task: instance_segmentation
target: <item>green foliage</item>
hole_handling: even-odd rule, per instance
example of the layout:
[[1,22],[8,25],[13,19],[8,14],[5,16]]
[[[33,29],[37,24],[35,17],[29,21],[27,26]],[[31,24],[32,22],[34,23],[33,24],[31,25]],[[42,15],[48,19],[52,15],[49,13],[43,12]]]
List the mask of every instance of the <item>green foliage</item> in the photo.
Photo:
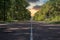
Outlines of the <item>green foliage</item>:
[[20,20],[18,21],[23,20],[30,20],[30,13],[26,8],[29,4],[25,1],[27,0],[0,0],[0,21],[7,21],[16,20]]
[[39,11],[35,14],[34,19],[34,20],[41,21],[60,21],[60,17],[59,19],[60,15],[60,0],[49,0],[48,2],[41,7]]
[[14,19],[23,20],[29,20],[30,18],[30,12],[25,8],[29,5],[28,4],[25,0],[20,0],[18,1],[16,0],[15,9],[15,15],[16,13],[15,17],[17,18]]
[[10,5],[10,0],[0,0],[0,20],[1,20],[5,21],[7,18],[7,12],[9,11],[11,4]]
[[48,24],[60,24],[60,21],[56,21],[55,22],[51,22]]

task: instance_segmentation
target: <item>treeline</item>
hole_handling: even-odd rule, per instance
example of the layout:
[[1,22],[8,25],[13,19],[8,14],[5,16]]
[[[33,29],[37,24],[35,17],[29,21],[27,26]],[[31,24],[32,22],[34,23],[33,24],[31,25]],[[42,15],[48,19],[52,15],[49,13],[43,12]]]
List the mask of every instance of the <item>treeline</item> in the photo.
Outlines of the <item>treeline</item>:
[[30,20],[31,16],[30,17],[30,13],[26,8],[29,4],[25,1],[27,0],[0,0],[0,21],[8,21],[17,20],[21,21],[22,19],[22,21],[26,20]]
[[60,21],[60,0],[50,0],[46,2],[47,3],[43,5],[40,9],[35,15],[33,19],[36,21]]

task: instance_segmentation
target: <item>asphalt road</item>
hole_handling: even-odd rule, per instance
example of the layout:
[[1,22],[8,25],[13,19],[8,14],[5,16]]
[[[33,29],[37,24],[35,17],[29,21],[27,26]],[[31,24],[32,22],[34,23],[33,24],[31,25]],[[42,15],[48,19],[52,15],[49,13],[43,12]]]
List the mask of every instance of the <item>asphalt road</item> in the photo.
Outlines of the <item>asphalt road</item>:
[[[0,40],[30,40],[30,34],[31,30],[30,32],[31,24],[30,22],[26,23],[15,23],[11,24],[13,23],[9,24],[0,24]],[[48,24],[42,23],[37,23],[33,22],[32,24],[33,30],[33,40],[60,40],[60,24],[54,24],[56,25],[52,24]]]

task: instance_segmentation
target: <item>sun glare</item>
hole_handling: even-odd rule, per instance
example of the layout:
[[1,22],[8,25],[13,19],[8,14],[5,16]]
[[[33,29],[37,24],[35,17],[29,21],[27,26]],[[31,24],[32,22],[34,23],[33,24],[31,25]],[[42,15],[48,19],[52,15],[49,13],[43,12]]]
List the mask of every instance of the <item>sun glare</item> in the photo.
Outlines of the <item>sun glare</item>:
[[35,16],[33,15],[39,10],[36,10],[32,8],[28,10],[31,12],[31,16]]

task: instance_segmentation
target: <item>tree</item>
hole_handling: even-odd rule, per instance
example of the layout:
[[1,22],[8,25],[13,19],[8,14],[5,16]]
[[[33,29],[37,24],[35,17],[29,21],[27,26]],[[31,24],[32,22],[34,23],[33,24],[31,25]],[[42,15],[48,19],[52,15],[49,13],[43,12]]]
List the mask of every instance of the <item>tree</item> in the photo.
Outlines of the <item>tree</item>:
[[29,4],[25,1],[27,0],[17,0],[19,1],[16,0],[15,3],[15,7],[14,11],[15,9],[15,14],[18,14],[14,16],[16,16],[15,20],[16,19],[21,20],[30,20],[30,13],[26,8]]
[[1,20],[5,21],[18,20],[30,20],[30,13],[26,8],[29,4],[25,1],[27,0],[0,0],[0,15],[1,13],[0,18]]
[[60,21],[60,17],[59,19],[60,15],[60,0],[48,0],[50,1],[46,1],[48,2],[42,6],[39,11],[35,14],[34,19],[34,20],[41,21]]
[[10,0],[0,0],[0,20],[1,20],[5,21],[7,18],[7,12],[9,11],[10,7]]

